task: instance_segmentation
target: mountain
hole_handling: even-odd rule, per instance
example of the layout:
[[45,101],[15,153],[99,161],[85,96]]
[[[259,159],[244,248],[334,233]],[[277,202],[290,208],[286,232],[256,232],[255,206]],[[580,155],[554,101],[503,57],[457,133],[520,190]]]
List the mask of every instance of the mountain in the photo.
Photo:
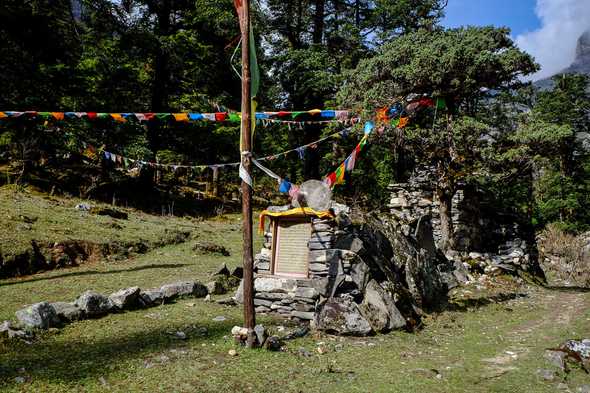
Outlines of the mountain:
[[[558,73],[558,74],[569,73],[581,73],[590,75],[590,29],[581,35],[578,39],[575,55],[575,59],[571,65]],[[535,86],[542,90],[551,89],[553,85],[551,78],[547,78],[534,82]]]

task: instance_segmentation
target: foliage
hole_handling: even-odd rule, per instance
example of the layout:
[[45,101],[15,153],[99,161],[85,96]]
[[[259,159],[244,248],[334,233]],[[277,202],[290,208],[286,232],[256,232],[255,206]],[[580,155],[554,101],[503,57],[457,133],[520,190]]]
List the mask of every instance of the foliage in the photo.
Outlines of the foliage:
[[575,231],[588,229],[590,219],[590,171],[590,159],[587,148],[583,147],[578,136],[585,135],[590,128],[588,116],[590,109],[590,96],[587,90],[588,78],[582,75],[561,75],[554,77],[555,87],[552,91],[540,91],[531,112],[522,119],[517,130],[510,138],[518,144],[517,150],[519,155],[534,164],[537,170],[537,179],[534,190],[536,221],[540,225],[558,221],[562,227]]
[[450,245],[452,229],[450,217],[450,202],[459,182],[472,182],[481,178],[492,154],[494,140],[491,136],[491,125],[487,119],[477,117],[477,105],[488,96],[487,91],[508,89],[520,85],[519,76],[526,75],[538,69],[531,56],[517,49],[509,36],[507,29],[488,27],[479,28],[469,27],[448,30],[434,31],[421,30],[406,34],[382,46],[377,55],[360,62],[357,68],[346,73],[346,81],[339,93],[340,100],[346,105],[359,105],[364,108],[376,108],[386,106],[410,94],[424,94],[445,99],[447,108],[444,112],[437,109],[415,117],[412,124],[397,138],[396,143],[392,148],[409,152],[416,163],[435,166],[437,173],[436,188],[441,207],[443,242]]

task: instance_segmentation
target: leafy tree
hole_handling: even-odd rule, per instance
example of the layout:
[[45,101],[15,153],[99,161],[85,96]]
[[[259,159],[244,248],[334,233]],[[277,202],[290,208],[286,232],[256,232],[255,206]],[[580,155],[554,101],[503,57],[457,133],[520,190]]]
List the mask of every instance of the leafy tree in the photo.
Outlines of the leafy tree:
[[339,94],[341,101],[346,105],[356,105],[368,108],[385,107],[400,97],[404,97],[412,93],[428,95],[444,99],[447,109],[433,122],[433,113],[423,119],[417,119],[403,136],[404,144],[413,154],[418,162],[436,167],[437,172],[436,193],[440,203],[442,242],[443,248],[452,247],[453,224],[451,218],[451,202],[459,181],[469,181],[471,174],[477,173],[478,168],[483,166],[487,144],[485,136],[490,131],[484,119],[475,119],[478,107],[488,98],[490,90],[510,89],[520,85],[519,77],[534,72],[538,68],[531,56],[516,48],[510,37],[508,29],[489,27],[469,27],[434,32],[422,30],[404,35],[382,46],[375,57],[361,61],[356,68],[348,73],[345,83]]

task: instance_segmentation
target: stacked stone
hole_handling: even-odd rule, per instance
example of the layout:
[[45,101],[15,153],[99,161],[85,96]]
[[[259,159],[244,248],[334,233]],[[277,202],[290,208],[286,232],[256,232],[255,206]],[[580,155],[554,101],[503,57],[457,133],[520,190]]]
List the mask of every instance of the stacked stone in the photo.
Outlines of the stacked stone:
[[255,271],[259,274],[271,274],[271,259],[272,251],[271,253],[272,241],[272,232],[265,232],[263,246],[260,253],[256,254],[254,260],[254,267]]
[[439,204],[434,193],[433,182],[434,175],[432,169],[422,168],[415,171],[414,173],[406,183],[394,183],[389,185],[389,189],[391,193],[391,198],[388,206],[392,215],[400,222],[401,228],[405,235],[410,234],[410,227],[417,223],[420,218],[425,215],[430,215],[433,228],[434,239],[438,242],[440,238],[440,221],[438,211]]
[[254,301],[256,313],[275,313],[287,318],[297,318],[305,320],[309,320],[313,319],[315,312],[316,304],[321,293],[315,288],[315,284],[312,280],[306,279],[298,279],[273,276],[266,277],[258,276],[255,280],[255,296]]
[[350,286],[352,295],[358,295],[358,289],[366,284],[366,269],[358,267],[366,266],[355,252],[344,249],[335,248],[340,237],[346,233],[338,228],[335,220],[314,218],[311,221],[311,235],[308,244],[308,257],[309,277],[299,279],[270,276],[270,265],[272,236],[270,232],[265,233],[265,240],[262,250],[255,258],[256,273],[254,302],[256,313],[273,313],[288,318],[304,320],[312,320],[319,306],[327,299],[335,295],[334,292],[337,287],[340,294],[345,293]]
[[467,268],[471,271],[492,275],[505,271],[525,270],[531,259],[531,257],[527,250],[527,242],[519,238],[515,238],[500,245],[497,253],[493,253],[465,252],[461,253],[454,251],[449,252],[447,256],[450,259],[461,262]]

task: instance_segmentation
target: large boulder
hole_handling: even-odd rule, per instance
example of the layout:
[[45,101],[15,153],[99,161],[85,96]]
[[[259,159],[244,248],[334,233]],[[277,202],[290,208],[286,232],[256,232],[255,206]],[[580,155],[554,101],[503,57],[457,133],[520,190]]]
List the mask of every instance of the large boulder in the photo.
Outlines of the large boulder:
[[55,302],[50,304],[55,310],[57,315],[61,321],[65,323],[74,321],[79,320],[83,318],[83,314],[82,310],[73,303],[67,302]]
[[59,325],[60,321],[54,308],[47,302],[40,302],[17,311],[16,316],[19,321],[27,327],[41,329],[47,329]]
[[386,217],[368,217],[366,222],[358,232],[365,245],[367,251],[360,257],[370,266],[373,278],[386,280],[393,285],[399,287],[395,293],[411,293],[412,301],[422,308],[435,308],[446,301],[448,289],[441,276],[441,266],[445,266],[449,263],[444,255],[436,250],[432,250],[430,237],[427,233],[429,227],[428,216],[420,219],[421,223],[420,230],[413,234],[405,235],[394,219]]
[[160,288],[165,300],[170,300],[179,297],[183,297],[187,296],[194,297],[204,297],[208,294],[208,290],[206,286],[198,282],[192,281],[183,281],[164,285]]
[[140,287],[131,287],[124,289],[120,290],[110,295],[109,298],[115,307],[121,310],[134,308],[138,306],[138,302],[140,294]]
[[327,300],[320,312],[316,314],[315,323],[316,329],[330,333],[342,335],[365,336],[373,332],[370,324],[362,315],[356,303],[350,299],[346,298],[332,298]]
[[366,318],[373,329],[378,332],[386,332],[391,330],[404,328],[406,325],[406,320],[396,306],[392,296],[386,291],[375,281],[371,280],[367,285],[365,291],[364,298],[359,308],[363,316]]
[[139,297],[140,301],[143,306],[148,307],[160,305],[164,302],[164,295],[160,289],[150,289],[148,290],[144,290],[140,291]]
[[107,314],[113,310],[114,306],[111,300],[107,297],[101,294],[91,290],[89,290],[80,295],[75,301],[75,305],[83,311],[87,316],[92,317],[99,316]]

